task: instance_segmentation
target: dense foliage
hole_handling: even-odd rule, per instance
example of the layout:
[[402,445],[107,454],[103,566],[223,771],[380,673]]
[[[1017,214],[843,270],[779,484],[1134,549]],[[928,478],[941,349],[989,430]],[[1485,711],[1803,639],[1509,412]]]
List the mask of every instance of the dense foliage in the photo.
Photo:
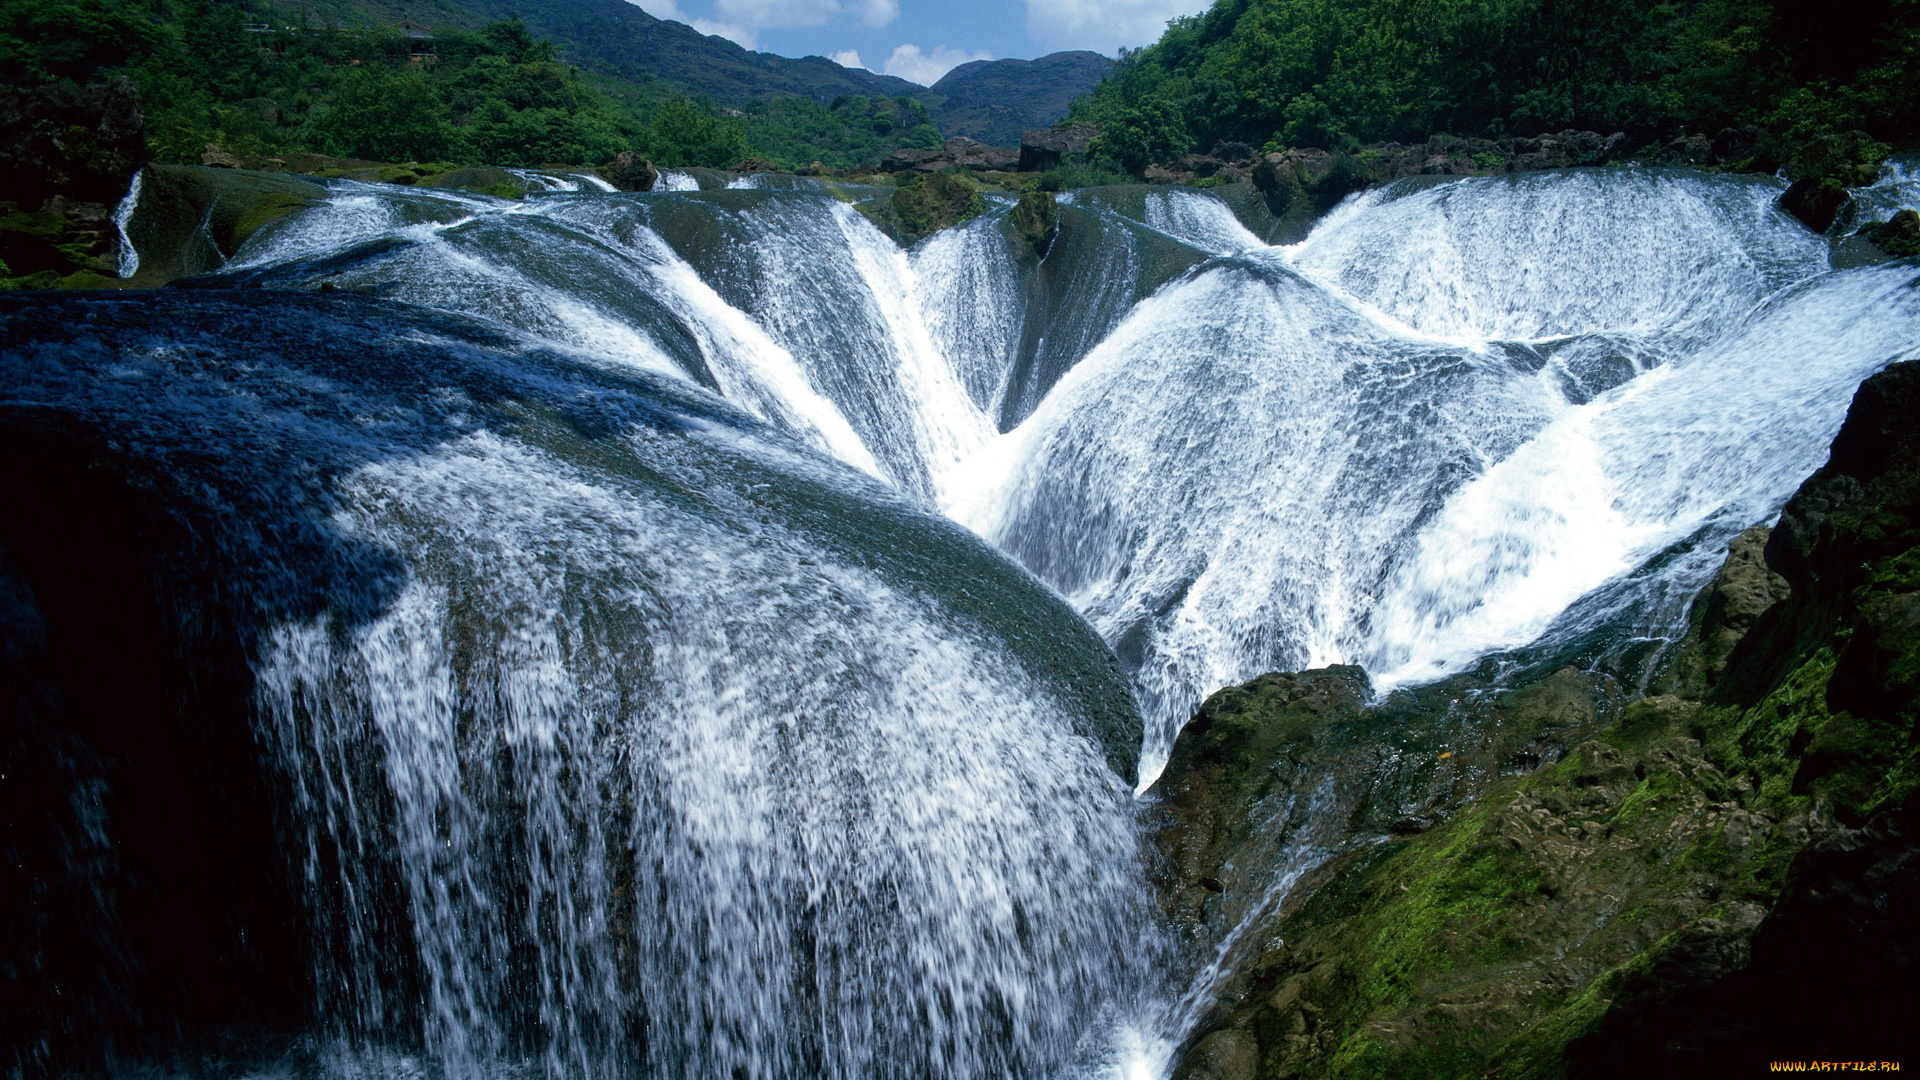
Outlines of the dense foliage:
[[768,98],[749,103],[740,122],[746,140],[756,154],[784,167],[799,168],[817,160],[826,165],[850,166],[875,161],[898,148],[940,149],[941,133],[930,121],[925,105],[911,98],[839,95],[826,105],[805,98],[791,97]]
[[248,156],[304,151],[380,161],[470,162],[512,166],[601,163],[630,148],[664,165],[730,167],[751,154],[785,166],[860,164],[902,145],[937,146],[939,137],[921,104],[910,99],[843,95],[829,105],[795,97],[762,101],[745,110],[724,110],[661,87],[591,81],[516,19],[465,30],[437,28],[430,39],[414,41],[394,28],[286,27],[251,0],[0,0],[0,59],[15,84],[90,83],[125,74],[140,91],[153,152],[162,160],[195,163],[208,144]]
[[1857,127],[1892,143],[1909,143],[1920,135],[1920,7],[1914,0],[1861,0],[1842,9],[1808,0],[1218,0],[1204,14],[1175,20],[1158,43],[1134,53],[1092,94],[1075,104],[1074,116],[1104,126],[1103,152],[1133,169],[1231,139],[1259,146],[1314,145],[1338,149],[1369,141],[1423,139],[1438,132],[1478,136],[1530,135],[1569,128],[1628,132],[1638,143],[1756,123],[1790,139]]

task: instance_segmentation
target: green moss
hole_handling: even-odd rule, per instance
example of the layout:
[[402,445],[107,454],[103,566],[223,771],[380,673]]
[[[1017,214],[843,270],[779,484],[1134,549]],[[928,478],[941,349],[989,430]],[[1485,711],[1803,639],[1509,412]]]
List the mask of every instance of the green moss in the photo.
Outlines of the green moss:
[[949,171],[923,175],[901,185],[891,199],[892,210],[899,223],[901,240],[911,244],[935,232],[967,221],[985,212],[987,208],[978,188],[964,176],[956,172]]
[[1025,241],[1037,256],[1045,257],[1057,232],[1058,206],[1053,194],[1044,192],[1030,192],[1022,195],[1010,215],[1009,220],[1015,234]]

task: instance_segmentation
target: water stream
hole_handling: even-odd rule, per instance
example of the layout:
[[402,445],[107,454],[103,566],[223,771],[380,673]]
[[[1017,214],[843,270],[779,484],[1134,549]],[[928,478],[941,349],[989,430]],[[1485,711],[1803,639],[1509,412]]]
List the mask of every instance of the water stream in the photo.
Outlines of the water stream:
[[[245,712],[276,785],[309,941],[320,1075],[393,1074],[402,1058],[442,1077],[1050,1077],[1155,1075],[1198,1006],[1161,981],[1172,964],[1143,883],[1136,799],[1205,695],[1266,671],[1360,663],[1380,690],[1428,681],[1508,650],[1561,654],[1624,673],[1684,627],[1686,605],[1737,532],[1768,519],[1822,459],[1856,385],[1880,367],[1920,356],[1920,272],[1911,260],[1833,272],[1825,242],[1775,210],[1779,181],[1620,168],[1398,185],[1348,199],[1293,248],[1266,248],[1223,202],[1200,190],[1097,189],[1073,194],[1044,257],[1011,232],[1006,205],[905,251],[818,182],[756,176],[716,191],[669,170],[652,194],[604,193],[590,178],[521,173],[541,191],[521,201],[335,180],[326,201],[260,231],[219,275],[158,296],[8,303],[9,359],[0,407],[48,418],[162,497],[198,568],[151,572],[184,626],[215,610],[237,628],[252,681]],[[1906,171],[1871,193],[1876,214],[1912,199]],[[37,625],[36,599],[8,584],[13,625]],[[0,558],[0,584],[35,581]],[[1325,845],[1302,840],[1295,877]]]

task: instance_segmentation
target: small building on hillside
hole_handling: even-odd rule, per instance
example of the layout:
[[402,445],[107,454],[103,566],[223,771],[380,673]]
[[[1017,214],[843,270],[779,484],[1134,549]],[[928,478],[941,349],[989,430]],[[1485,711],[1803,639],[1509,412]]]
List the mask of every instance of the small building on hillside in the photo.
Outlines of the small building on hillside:
[[429,65],[437,62],[437,56],[434,52],[432,29],[426,25],[412,20],[402,20],[393,27],[409,40],[409,63],[417,65]]

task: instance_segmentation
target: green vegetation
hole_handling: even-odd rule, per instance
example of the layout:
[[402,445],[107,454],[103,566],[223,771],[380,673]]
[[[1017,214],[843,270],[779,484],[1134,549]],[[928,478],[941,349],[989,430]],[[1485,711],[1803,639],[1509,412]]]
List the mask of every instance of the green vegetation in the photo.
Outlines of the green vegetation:
[[891,208],[898,223],[901,241],[910,244],[941,229],[967,221],[985,212],[987,208],[978,188],[971,180],[956,172],[939,172],[919,176],[901,185],[891,197]]
[[1833,10],[1808,0],[1710,0],[1680,5],[1657,0],[1488,0],[1474,3],[1446,0],[1217,0],[1207,13],[1175,20],[1158,43],[1130,54],[1095,92],[1075,103],[1072,116],[1104,127],[1097,151],[1134,170],[1231,139],[1270,149],[1307,145],[1346,150],[1374,140],[1418,141],[1440,132],[1481,137],[1527,136],[1569,128],[1627,132],[1636,145],[1748,124],[1762,124],[1779,138],[1773,152],[1825,133],[1856,129],[1901,145],[1920,137],[1920,6],[1903,0],[1873,0],[1849,11],[1840,29]]
[[627,149],[669,166],[728,168],[753,155],[785,167],[858,165],[902,146],[938,147],[939,137],[920,101],[843,94],[829,105],[802,98],[774,98],[734,111],[680,95],[664,85],[589,78],[515,18],[468,29],[437,27],[430,38],[412,38],[390,27],[284,26],[288,16],[258,0],[0,0],[0,58],[15,85],[29,88],[67,81],[88,85],[125,75],[140,92],[150,146],[161,161],[196,164],[209,144],[247,159],[307,152],[361,160],[518,166],[598,164]]
[[942,145],[941,132],[931,123],[925,106],[914,98],[838,95],[827,106],[805,98],[783,97],[765,99],[748,104],[739,123],[745,139],[755,154],[785,168],[800,169],[818,161],[825,166],[848,167],[876,160],[899,148],[938,150]]

